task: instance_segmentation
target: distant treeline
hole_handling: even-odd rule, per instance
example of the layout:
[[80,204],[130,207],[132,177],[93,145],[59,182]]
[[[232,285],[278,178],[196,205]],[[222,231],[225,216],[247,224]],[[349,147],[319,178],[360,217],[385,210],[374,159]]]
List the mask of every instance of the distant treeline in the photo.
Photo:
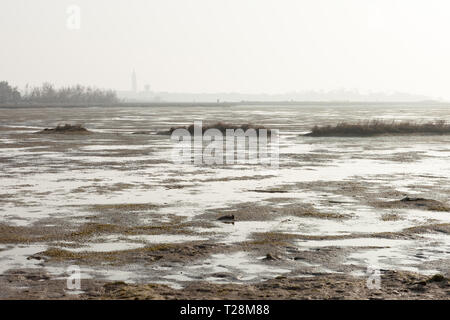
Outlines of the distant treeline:
[[114,103],[119,102],[115,91],[111,90],[103,90],[95,88],[78,85],[56,88],[50,83],[45,83],[38,87],[26,88],[24,93],[20,93],[17,87],[12,87],[7,81],[0,81],[0,103],[4,104],[11,103],[74,103],[78,104],[83,103]]

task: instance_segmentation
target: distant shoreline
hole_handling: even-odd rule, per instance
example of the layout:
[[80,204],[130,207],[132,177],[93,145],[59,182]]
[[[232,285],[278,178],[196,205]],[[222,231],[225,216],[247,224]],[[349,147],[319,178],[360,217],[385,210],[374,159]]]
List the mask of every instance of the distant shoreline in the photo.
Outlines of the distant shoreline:
[[223,107],[246,106],[270,106],[274,105],[285,106],[327,106],[331,105],[338,106],[359,106],[363,105],[368,106],[377,106],[381,105],[402,106],[450,106],[450,102],[430,101],[416,101],[410,102],[406,101],[402,102],[396,101],[395,102],[391,101],[251,101],[229,102],[171,102],[131,102],[109,103],[81,103],[77,104],[71,103],[28,103],[6,104],[0,104],[0,108],[72,108],[111,107]]

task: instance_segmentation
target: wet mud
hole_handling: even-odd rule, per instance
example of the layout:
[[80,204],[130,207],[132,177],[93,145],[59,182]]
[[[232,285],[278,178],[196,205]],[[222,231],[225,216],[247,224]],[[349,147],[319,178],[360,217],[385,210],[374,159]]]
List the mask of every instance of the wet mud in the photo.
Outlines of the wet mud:
[[[187,109],[172,108],[88,109],[3,109],[0,121],[0,277],[2,298],[97,299],[247,298],[252,299],[449,299],[448,278],[450,274],[450,162],[450,141],[448,136],[346,137],[308,137],[300,135],[316,124],[335,123],[350,116],[356,119],[384,115],[392,117],[450,118],[446,109],[423,108],[407,112],[386,107],[346,109],[348,107],[279,107],[275,118],[273,108],[240,106],[227,109],[194,107]],[[199,117],[207,123],[215,123],[218,119],[235,123],[255,123],[280,130],[279,169],[246,163],[225,165],[176,164],[171,161],[172,143],[168,136],[156,134],[172,127],[187,126]],[[58,123],[72,123],[74,119],[92,132],[88,135],[66,134],[34,134]],[[66,289],[67,268],[73,265],[81,267],[82,287],[79,293]],[[368,269],[381,271],[381,289],[367,288]]]

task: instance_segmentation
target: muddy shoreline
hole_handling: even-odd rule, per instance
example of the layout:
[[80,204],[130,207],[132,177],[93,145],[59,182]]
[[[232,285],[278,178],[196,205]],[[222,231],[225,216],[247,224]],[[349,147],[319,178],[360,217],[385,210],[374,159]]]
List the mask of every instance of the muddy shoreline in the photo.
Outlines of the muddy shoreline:
[[[273,108],[232,107],[225,113],[219,108],[207,107],[114,109],[99,108],[37,109],[5,109],[0,125],[0,182],[0,279],[3,298],[12,299],[222,299],[246,298],[253,299],[448,299],[448,279],[450,272],[450,168],[448,160],[450,141],[448,136],[353,138],[320,138],[300,137],[313,123],[337,122],[352,115],[355,119],[387,112],[383,109],[358,109],[359,114],[349,107],[280,107],[275,118]],[[280,128],[280,162],[277,170],[252,164],[210,165],[198,166],[191,164],[175,165],[170,159],[172,147],[169,137],[153,134],[174,126],[186,126],[193,121],[183,121],[187,110],[193,118],[202,118],[206,123],[220,119],[232,123],[257,123],[269,128]],[[45,128],[53,128],[59,123],[71,123],[75,118],[93,133],[88,135],[66,134],[34,134]],[[66,287],[67,268],[74,265],[81,269],[81,292],[69,292]],[[367,289],[368,269],[381,272],[381,289]],[[424,117],[435,118],[449,113],[438,108],[420,110]],[[445,277],[442,281],[430,281],[436,273]],[[139,130],[150,134],[134,135]],[[405,115],[400,110],[392,116]]]
[[313,277],[301,278],[278,277],[274,279],[255,284],[214,284],[207,282],[198,282],[190,284],[182,289],[175,289],[165,285],[154,283],[139,284],[135,285],[122,282],[107,282],[89,279],[81,281],[81,290],[68,290],[66,286],[66,280],[56,280],[41,270],[23,269],[21,270],[11,270],[8,274],[0,277],[1,290],[0,299],[20,300],[35,299],[71,300],[75,299],[86,300],[118,299],[123,300],[166,300],[171,299],[194,300],[209,300],[213,299],[232,300],[242,299],[247,300],[340,300],[345,299],[360,300],[364,299],[377,300],[385,299],[394,300],[445,300],[450,299],[450,288],[449,279],[440,275],[429,277],[413,273],[384,270],[381,275],[379,288],[368,288],[367,279],[340,274],[318,275]]

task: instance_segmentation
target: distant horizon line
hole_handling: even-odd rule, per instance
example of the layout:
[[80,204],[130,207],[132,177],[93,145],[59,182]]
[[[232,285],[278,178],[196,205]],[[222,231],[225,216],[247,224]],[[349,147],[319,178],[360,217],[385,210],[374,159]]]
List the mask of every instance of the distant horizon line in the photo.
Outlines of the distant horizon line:
[[[213,92],[203,92],[173,91],[161,90],[157,91],[149,89],[136,90],[111,88],[92,85],[88,85],[77,83],[69,85],[55,85],[49,81],[43,81],[41,85],[48,83],[57,88],[72,87],[80,85],[88,88],[110,90],[114,91],[123,98],[134,99],[143,98],[142,95],[171,95],[206,96],[210,97],[223,95],[228,96],[232,95],[239,96],[255,97],[254,101],[266,101],[265,99],[259,100],[258,97],[279,97],[285,101],[351,101],[371,101],[388,102],[435,101],[447,101],[444,97],[431,96],[427,94],[406,92],[397,90],[383,91],[379,91],[364,89],[349,88],[331,89],[309,89],[294,91],[294,90],[276,93],[260,92],[219,91]],[[20,92],[24,92],[29,88],[39,87],[39,85],[31,85],[27,84],[23,86],[15,86]],[[302,98],[298,97],[294,98],[287,98],[292,95],[315,95],[315,98],[308,97]],[[330,95],[343,95],[344,97],[327,99],[327,97],[320,98],[321,95],[325,96]],[[353,95],[358,97],[353,97],[345,98],[345,95]],[[183,99],[175,99],[174,101],[180,102]],[[236,98],[231,102],[240,102]],[[0,80],[8,82],[10,85],[14,85],[7,80]],[[274,102],[281,101],[278,99],[273,99]],[[375,97],[378,95],[381,96],[379,100]],[[389,97],[393,97],[393,100],[389,100]],[[283,99],[285,95],[287,100]],[[367,98],[370,100],[361,100]]]
[[96,103],[62,103],[54,102],[46,103],[38,102],[4,103],[0,103],[0,108],[32,108],[83,107],[159,107],[157,106],[166,107],[201,106],[208,107],[221,106],[225,107],[250,105],[251,106],[275,105],[286,106],[327,106],[331,104],[334,104],[338,106],[355,105],[360,105],[364,104],[371,105],[389,105],[401,107],[406,104],[413,105],[433,104],[436,105],[450,105],[450,101],[445,101],[425,100],[423,101],[234,101],[209,102],[207,101],[138,101],[122,101],[114,103],[104,103],[100,102]]

